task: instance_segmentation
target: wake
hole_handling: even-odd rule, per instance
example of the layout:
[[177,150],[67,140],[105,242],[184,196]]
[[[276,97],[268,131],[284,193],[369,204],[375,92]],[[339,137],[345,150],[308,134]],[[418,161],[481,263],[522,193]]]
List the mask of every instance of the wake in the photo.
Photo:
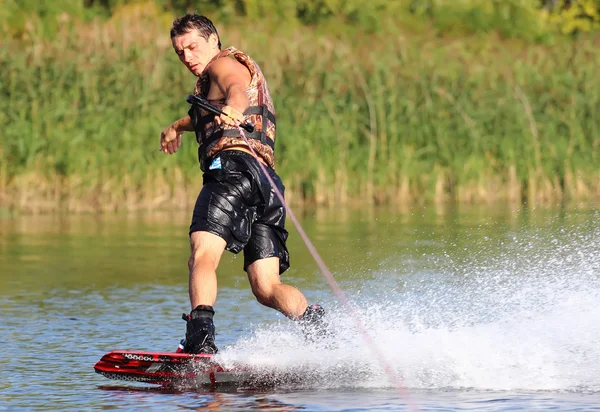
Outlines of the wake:
[[[461,261],[435,273],[415,271],[401,276],[383,271],[369,276],[378,278],[366,288],[356,285],[348,295],[367,330],[386,359],[402,378],[405,387],[416,389],[535,390],[589,392],[600,391],[600,228],[572,227],[549,239],[534,234],[509,235],[483,246]],[[251,336],[243,338],[223,350],[218,357],[224,365],[242,362],[249,367],[255,384],[316,388],[391,388],[393,384],[348,316],[330,303],[328,315],[332,336],[309,341],[287,320],[258,327]]]

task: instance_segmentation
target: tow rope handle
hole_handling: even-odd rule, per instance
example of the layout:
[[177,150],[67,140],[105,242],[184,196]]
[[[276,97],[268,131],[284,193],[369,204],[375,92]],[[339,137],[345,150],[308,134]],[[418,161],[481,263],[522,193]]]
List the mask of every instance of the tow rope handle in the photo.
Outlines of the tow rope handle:
[[[231,116],[201,97],[191,94],[188,95],[186,100],[189,104],[198,106],[216,115],[224,115],[235,121],[236,119]],[[246,123],[241,123],[239,126],[245,130],[250,133],[254,133],[254,125],[248,122]]]

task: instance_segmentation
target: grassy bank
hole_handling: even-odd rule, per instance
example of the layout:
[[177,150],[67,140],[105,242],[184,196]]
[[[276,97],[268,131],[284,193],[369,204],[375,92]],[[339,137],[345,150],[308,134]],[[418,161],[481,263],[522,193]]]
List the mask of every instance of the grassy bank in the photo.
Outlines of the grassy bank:
[[[543,46],[502,39],[495,34],[461,37],[441,37],[433,30],[411,30],[382,25],[385,29],[369,35],[332,30],[325,34],[308,27],[279,27],[273,35],[233,21],[220,29],[223,42],[247,51],[261,63],[275,99],[278,117],[277,166],[293,203],[310,202],[333,204],[357,202],[410,204],[417,202],[507,202],[536,204],[569,201],[600,201],[600,79],[596,74],[600,61],[597,51],[600,39],[585,37]],[[0,52],[0,122],[4,132],[0,147],[0,204],[5,208],[35,211],[64,209],[72,211],[188,207],[201,186],[193,134],[188,134],[182,150],[172,157],[157,152],[160,130],[187,111],[184,99],[195,83],[169,47],[168,30],[172,17],[148,5],[131,5],[107,20],[73,21],[65,16],[57,35],[47,40],[32,27],[17,40],[4,40]]]

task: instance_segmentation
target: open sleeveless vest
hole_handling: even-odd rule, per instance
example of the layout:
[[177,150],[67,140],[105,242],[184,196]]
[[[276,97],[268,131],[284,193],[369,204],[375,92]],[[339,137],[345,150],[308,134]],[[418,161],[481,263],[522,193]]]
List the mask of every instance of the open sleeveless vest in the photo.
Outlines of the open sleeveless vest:
[[[256,62],[245,53],[230,46],[215,56],[211,62],[219,58],[231,56],[248,68],[251,75],[251,80],[246,90],[250,105],[244,113],[244,120],[253,124],[255,129],[253,133],[244,132],[255,152],[272,168],[274,167],[274,148],[276,132],[276,120],[274,112],[274,106],[263,74]],[[196,106],[192,106],[189,112],[199,145],[198,154],[201,170],[206,171],[207,161],[224,149],[234,146],[247,146],[238,129],[228,125],[217,125],[214,121],[214,115]],[[206,70],[197,80],[194,93],[206,99],[210,88],[210,79]],[[221,101],[210,101],[217,106],[222,108],[226,103],[223,98]]]

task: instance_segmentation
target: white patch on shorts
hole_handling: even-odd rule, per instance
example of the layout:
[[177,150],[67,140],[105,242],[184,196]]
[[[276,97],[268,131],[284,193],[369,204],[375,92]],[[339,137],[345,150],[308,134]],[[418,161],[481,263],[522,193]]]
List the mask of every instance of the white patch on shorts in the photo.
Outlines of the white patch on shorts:
[[209,171],[210,170],[222,169],[221,160],[220,156],[216,158],[215,159],[214,158],[209,167]]

